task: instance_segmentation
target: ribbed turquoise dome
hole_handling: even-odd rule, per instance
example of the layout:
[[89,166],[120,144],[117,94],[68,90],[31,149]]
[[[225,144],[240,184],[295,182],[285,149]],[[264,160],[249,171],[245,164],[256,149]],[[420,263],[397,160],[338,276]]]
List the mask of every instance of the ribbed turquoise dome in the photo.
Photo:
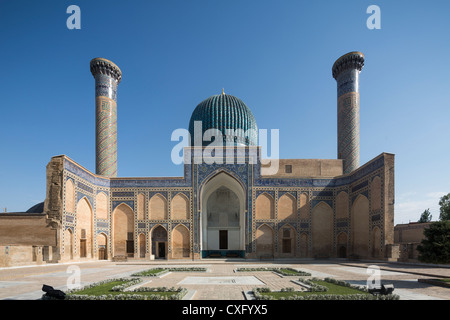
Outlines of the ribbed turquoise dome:
[[[200,103],[195,109],[192,114],[189,125],[189,130],[191,137],[191,145],[194,145],[194,121],[202,121],[202,137],[206,130],[211,129],[219,129],[224,137],[224,142],[234,142],[234,145],[257,146],[257,126],[256,121],[251,111],[242,100],[234,96],[223,93],[209,97]],[[227,135],[226,129],[232,129],[236,135]],[[202,141],[204,146],[209,145],[212,141]],[[237,129],[243,129],[237,131]]]

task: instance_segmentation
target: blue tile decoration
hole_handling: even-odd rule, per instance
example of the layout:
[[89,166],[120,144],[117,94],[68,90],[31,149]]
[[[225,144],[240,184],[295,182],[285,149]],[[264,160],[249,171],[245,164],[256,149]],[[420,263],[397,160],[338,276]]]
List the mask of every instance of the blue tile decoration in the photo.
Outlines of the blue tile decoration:
[[297,198],[296,193],[297,192],[291,191],[285,191],[282,190],[278,191],[278,198],[282,198],[280,197],[286,194],[287,194],[291,195],[294,198],[296,199]]
[[114,192],[112,192],[112,197],[134,197],[134,192],[118,191]]
[[346,221],[340,221],[336,223],[336,225],[339,229],[340,228],[348,227],[348,222]]
[[121,80],[122,76],[121,71],[115,63],[103,58],[96,58],[91,60],[90,65],[91,72],[95,80],[96,130],[96,174],[111,177],[117,176],[117,87]]
[[352,199],[351,202],[353,204],[358,196],[360,195],[364,195],[365,197],[369,199],[369,195],[367,190],[362,192],[361,192],[357,194],[353,195],[351,199]]
[[138,228],[145,229],[146,227],[146,223],[142,222],[141,222],[139,223],[138,224]]
[[323,190],[319,191],[312,191],[312,195],[315,197],[332,197],[333,195],[333,191],[331,190]]
[[93,206],[93,198],[89,195],[85,193],[81,192],[78,191],[77,194],[76,202],[78,203],[81,199],[85,197],[89,202],[92,208]]
[[[359,162],[359,117],[359,74],[364,64],[363,54],[353,52],[338,59],[332,69],[333,77],[337,80],[338,100],[338,127],[345,128],[338,132],[338,140],[344,160],[344,174],[333,178],[305,178],[270,176],[261,176],[261,156],[256,135],[224,136],[224,142],[246,147],[240,149],[239,158],[243,163],[197,163],[198,156],[194,149],[185,148],[185,158],[192,161],[183,165],[183,175],[178,177],[118,177],[92,173],[65,156],[64,161],[64,179],[71,179],[76,187],[76,198],[77,202],[85,196],[94,209],[93,222],[94,234],[102,233],[111,235],[113,211],[121,204],[127,204],[134,212],[135,242],[140,234],[144,234],[146,238],[146,253],[152,252],[152,233],[155,227],[161,226],[165,229],[168,253],[172,251],[171,240],[172,231],[181,224],[189,230],[191,255],[205,256],[213,252],[202,249],[201,239],[202,231],[200,205],[200,196],[202,189],[210,179],[221,172],[225,172],[241,184],[245,195],[245,210],[243,219],[244,249],[236,251],[243,257],[256,252],[256,230],[265,224],[274,230],[274,245],[276,252],[279,248],[279,229],[287,227],[293,228],[296,235],[297,248],[300,246],[300,234],[307,234],[309,251],[312,247],[312,209],[322,201],[333,209],[333,238],[339,231],[351,235],[351,216],[340,219],[336,218],[336,197],[343,189],[348,193],[350,207],[359,195],[364,195],[370,200],[370,183],[375,176],[380,177],[382,186],[386,189],[385,176],[385,155],[380,155],[362,166],[350,164]],[[241,129],[246,130],[257,129],[256,121],[251,111],[242,100],[230,95],[224,93],[206,98],[195,109],[189,122],[189,132],[193,133],[193,121],[202,121],[202,134],[208,129]],[[103,68],[101,72],[94,70],[96,97],[105,97],[110,100],[99,101],[97,112],[102,115],[110,101],[117,102],[117,86],[121,78],[121,72],[110,65],[107,60],[94,64],[93,68]],[[189,200],[189,211],[188,219],[171,220],[173,219],[149,220],[149,201],[155,194],[160,194],[167,200],[169,217],[172,213],[172,198],[181,193]],[[275,219],[255,219],[255,201],[262,193],[267,193],[274,199]],[[291,195],[296,201],[298,212],[294,219],[277,220],[278,204],[281,197],[287,194]],[[96,195],[103,191],[108,197],[108,219],[96,219]],[[382,226],[386,218],[384,208],[370,214],[371,227]],[[63,210],[63,217],[62,221],[64,228],[76,228],[76,215]],[[301,194],[306,194],[308,198],[308,216],[300,216]],[[139,193],[145,195],[144,215],[140,216],[137,211],[137,201]],[[112,248],[111,239],[108,235],[108,251]],[[336,250],[336,238],[332,244]],[[382,191],[382,204],[385,201]],[[239,151],[233,151],[235,157]],[[135,253],[140,252],[135,247]]]
[[[103,191],[112,198],[109,216],[119,204],[125,203],[133,209],[138,193],[146,194],[146,210],[149,201],[153,195],[160,194],[170,201],[177,193],[182,193],[189,199],[191,208],[190,221],[173,221],[169,220],[152,222],[146,221],[136,222],[135,228],[148,234],[154,226],[161,225],[168,230],[168,236],[170,240],[171,231],[180,223],[187,227],[191,234],[191,247],[192,253],[201,254],[200,235],[200,218],[197,206],[198,197],[202,187],[209,179],[221,172],[225,172],[236,179],[244,188],[247,198],[245,217],[245,252],[249,254],[255,252],[256,244],[254,237],[256,231],[264,222],[276,230],[283,226],[278,220],[270,221],[254,221],[254,200],[263,193],[271,195],[276,203],[281,196],[287,193],[293,196],[298,201],[299,194],[304,193],[309,195],[310,211],[321,201],[325,202],[334,210],[334,197],[345,187],[350,197],[352,204],[359,194],[369,196],[369,182],[375,175],[383,179],[382,171],[384,167],[384,156],[381,155],[350,174],[334,178],[282,178],[260,177],[259,161],[253,164],[247,162],[242,164],[190,164],[184,166],[184,178],[103,178],[91,173],[68,159],[63,163],[66,171],[66,179],[70,178],[77,184],[77,202],[85,196],[92,205],[93,196]],[[298,233],[303,232],[310,234],[311,222],[310,221],[290,220],[290,224]],[[111,228],[111,224],[104,221],[96,222],[96,228],[104,233]],[[349,226],[347,222],[337,222],[334,227],[346,231]],[[64,222],[67,226],[75,223],[67,212]],[[384,217],[380,215],[371,217],[372,223],[380,223]]]
[[77,186],[79,187],[79,188],[92,194],[93,192],[93,188],[92,188],[85,184],[80,182],[79,181]]
[[352,192],[355,192],[363,188],[368,186],[368,180],[366,180],[353,187],[352,188]]
[[127,204],[130,208],[134,210],[134,201],[128,200],[130,201],[123,200],[125,201],[119,200],[121,201],[112,201],[112,211],[118,206],[123,203]]
[[98,221],[97,224],[97,228],[109,228],[109,223],[107,222],[102,222]]
[[332,74],[337,83],[338,109],[338,159],[343,159],[343,165],[344,173],[350,173],[359,167],[359,159],[360,139],[359,134],[360,114],[359,91],[359,75],[364,65],[364,55],[360,52],[350,52],[337,59],[332,68]]
[[[189,130],[191,137],[191,146],[195,145],[194,137],[195,133],[194,127],[196,121],[201,122],[201,136],[200,143],[203,145],[209,145],[212,141],[203,141],[203,136],[206,131],[211,129],[215,129],[220,131],[223,137],[223,144],[230,143],[234,145],[249,145],[256,146],[258,142],[257,129],[256,121],[251,111],[241,99],[227,94],[223,93],[221,94],[212,96],[204,100],[193,110],[189,124]],[[227,130],[233,130],[234,135],[227,134]]]
[[166,191],[150,191],[149,194],[149,199],[151,199],[154,195],[158,194],[163,196],[167,201],[168,197],[168,192]]
[[372,221],[377,221],[381,219],[381,215],[379,214],[375,214],[377,215],[374,215],[370,218],[372,218]]
[[98,235],[101,234],[105,234],[108,238],[110,235],[110,230],[107,228],[103,228],[105,229],[97,229],[96,233],[94,234]]
[[257,191],[256,189],[255,200],[259,197],[258,196],[264,193],[266,193],[272,197],[274,200],[275,198],[275,191],[271,190],[262,190],[258,189]]
[[333,208],[333,204],[332,200],[311,200],[311,204],[312,208],[313,208],[321,202],[325,202],[326,203],[332,208]]

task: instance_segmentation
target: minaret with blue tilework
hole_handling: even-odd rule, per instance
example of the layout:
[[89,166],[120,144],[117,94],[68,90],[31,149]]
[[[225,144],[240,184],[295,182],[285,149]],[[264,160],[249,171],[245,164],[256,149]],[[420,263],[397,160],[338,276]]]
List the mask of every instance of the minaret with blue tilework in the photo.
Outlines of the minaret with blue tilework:
[[351,172],[359,167],[360,136],[359,132],[360,112],[359,81],[359,75],[364,65],[364,55],[360,52],[350,52],[337,59],[332,68],[332,74],[337,83],[337,93],[338,143],[338,159],[343,159],[343,166],[344,174]]
[[112,62],[103,58],[96,58],[90,61],[90,70],[95,79],[95,93],[96,115],[96,174],[109,177],[117,177],[117,87],[121,80],[122,74],[120,69]]

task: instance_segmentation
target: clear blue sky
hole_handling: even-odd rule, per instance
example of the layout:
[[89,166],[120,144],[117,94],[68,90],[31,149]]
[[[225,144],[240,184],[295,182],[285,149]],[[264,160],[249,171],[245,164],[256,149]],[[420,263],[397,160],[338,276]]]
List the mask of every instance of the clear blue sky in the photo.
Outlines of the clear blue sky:
[[[280,158],[337,158],[336,82],[331,75],[331,66],[337,58],[350,51],[362,51],[367,59],[360,78],[361,110],[361,165],[383,152],[395,153],[396,157],[396,223],[416,221],[425,209],[430,208],[434,220],[439,217],[438,202],[441,195],[450,192],[450,132],[448,123],[450,118],[450,18],[450,1],[342,1],[258,0],[80,1],[0,1],[0,57],[2,74],[0,78],[0,210],[23,211],[46,198],[46,166],[52,156],[65,154],[91,171],[95,171],[95,125],[94,80],[89,70],[89,61],[96,56],[110,59],[122,69],[123,78],[118,91],[118,176],[182,176],[182,167],[172,164],[170,154],[175,144],[170,139],[173,130],[187,127],[192,112],[198,103],[222,90],[243,100],[253,111],[260,129],[280,129]],[[81,8],[81,30],[68,30],[66,8],[73,3]],[[371,30],[366,27],[367,7],[374,4],[381,8],[381,30]]]

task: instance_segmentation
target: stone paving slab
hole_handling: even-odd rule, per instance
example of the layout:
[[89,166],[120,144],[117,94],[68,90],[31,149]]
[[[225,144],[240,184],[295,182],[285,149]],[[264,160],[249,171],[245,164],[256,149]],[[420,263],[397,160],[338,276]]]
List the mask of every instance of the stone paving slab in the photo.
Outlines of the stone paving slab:
[[253,276],[223,276],[221,277],[187,277],[178,283],[180,285],[190,284],[197,285],[256,285],[263,285],[265,284]]
[[377,265],[382,269],[381,277],[382,283],[393,283],[395,287],[394,293],[399,294],[402,300],[414,300],[441,299],[450,300],[450,289],[417,282],[418,278],[432,278],[438,275],[450,277],[450,268],[434,268],[421,266],[368,262],[352,262],[339,260],[313,261],[298,260],[261,262],[253,260],[236,259],[232,260],[228,259],[218,260],[207,259],[199,261],[135,261],[118,263],[109,261],[77,263],[16,268],[0,268],[0,299],[39,299],[43,293],[41,289],[43,284],[50,285],[57,289],[63,290],[67,289],[67,282],[70,275],[66,270],[73,265],[78,265],[81,271],[81,284],[83,285],[111,278],[128,277],[133,273],[157,267],[206,267],[209,272],[172,272],[162,277],[154,277],[146,286],[156,287],[160,286],[173,287],[181,286],[180,282],[189,277],[213,277],[220,278],[229,277],[252,276],[262,284],[237,283],[233,285],[227,284],[183,284],[190,294],[184,299],[201,300],[246,300],[244,293],[252,290],[256,287],[269,287],[274,291],[293,286],[296,290],[301,288],[291,281],[294,277],[281,277],[271,272],[235,272],[235,269],[242,267],[288,267],[309,272],[317,278],[330,277],[350,282],[365,284],[368,278],[367,269],[368,265]]

